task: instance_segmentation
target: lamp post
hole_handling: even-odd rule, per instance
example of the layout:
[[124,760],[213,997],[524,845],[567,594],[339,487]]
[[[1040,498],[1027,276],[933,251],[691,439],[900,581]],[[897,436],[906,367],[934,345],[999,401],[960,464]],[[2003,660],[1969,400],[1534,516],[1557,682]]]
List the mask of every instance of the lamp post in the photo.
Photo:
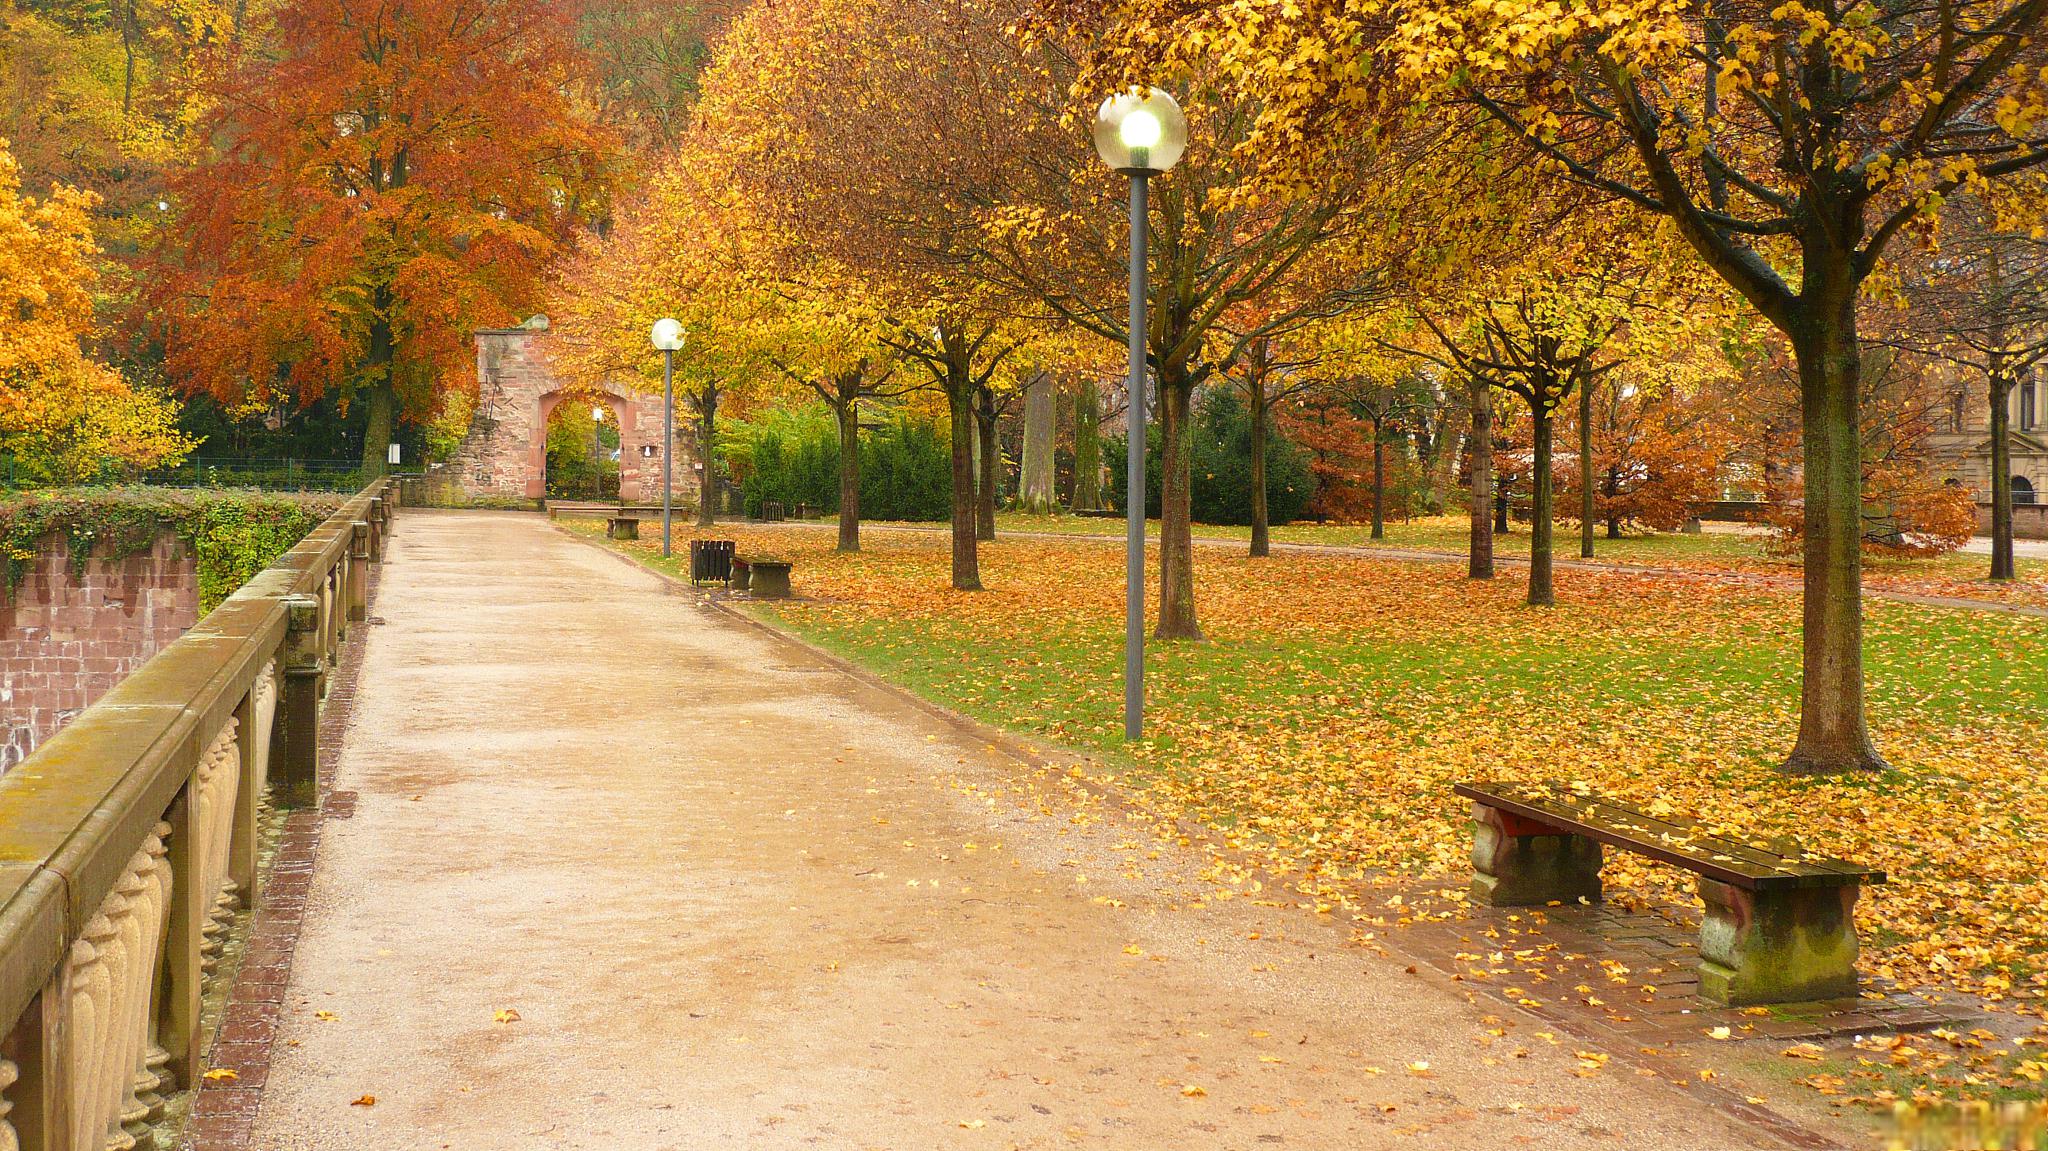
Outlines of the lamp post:
[[684,346],[684,330],[679,322],[671,318],[661,318],[652,325],[650,336],[653,346],[664,354],[664,382],[662,470],[662,556],[671,556],[673,410],[673,356]]
[[1155,87],[1141,91],[1134,89],[1111,96],[1099,106],[1092,128],[1093,145],[1106,166],[1130,178],[1129,331],[1129,374],[1127,386],[1127,577],[1126,602],[1125,731],[1128,741],[1142,738],[1143,702],[1145,482],[1145,413],[1148,178],[1167,171],[1182,157],[1187,141],[1187,125],[1181,109],[1169,94]]

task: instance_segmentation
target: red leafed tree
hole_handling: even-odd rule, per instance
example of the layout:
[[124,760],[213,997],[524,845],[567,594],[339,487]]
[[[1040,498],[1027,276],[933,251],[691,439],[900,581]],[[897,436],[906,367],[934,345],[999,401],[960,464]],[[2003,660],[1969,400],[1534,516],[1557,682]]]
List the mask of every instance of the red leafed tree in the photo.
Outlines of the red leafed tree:
[[468,357],[472,329],[509,322],[536,304],[546,266],[605,200],[612,143],[582,113],[572,95],[583,72],[568,6],[541,0],[286,0],[263,31],[214,70],[216,155],[173,186],[179,218],[152,262],[145,301],[163,337],[168,370],[181,385],[241,407],[285,392],[304,403],[332,389],[365,407],[363,465],[381,471],[397,418],[433,412],[444,384]]
[[[1947,395],[1924,374],[1923,367],[1888,349],[1865,347],[1859,424],[1861,433],[1861,543],[1863,552],[1884,555],[1932,555],[1952,552],[1968,542],[1977,525],[1974,498],[1968,489],[1946,482],[1932,461],[1931,438]],[[1763,448],[1775,457],[1766,464],[1768,520],[1775,533],[1771,546],[1783,553],[1798,552],[1804,537],[1805,520],[1800,513],[1806,496],[1805,476],[1797,464],[1798,445],[1782,433],[1765,439]],[[1773,395],[1781,413],[1795,410],[1796,384],[1788,358],[1780,349],[1758,369],[1767,408]],[[1770,425],[1780,428],[1791,426],[1782,416]]]
[[[1618,538],[1626,527],[1673,531],[1696,513],[1699,503],[1719,498],[1721,465],[1732,449],[1735,435],[1725,399],[1712,389],[1644,388],[1624,381],[1598,392],[1593,401],[1593,485],[1595,523],[1604,523],[1608,538]],[[1582,488],[1577,455],[1563,461],[1560,479],[1573,494],[1562,514],[1575,519]]]

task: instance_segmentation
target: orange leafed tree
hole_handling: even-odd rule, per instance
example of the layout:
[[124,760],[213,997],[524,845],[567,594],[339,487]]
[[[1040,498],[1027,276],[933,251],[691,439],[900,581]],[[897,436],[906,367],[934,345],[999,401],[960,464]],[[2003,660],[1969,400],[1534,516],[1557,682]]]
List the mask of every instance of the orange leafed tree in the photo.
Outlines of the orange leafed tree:
[[146,300],[164,340],[167,369],[181,385],[241,407],[287,393],[304,402],[331,390],[365,407],[363,466],[380,470],[398,417],[432,413],[444,381],[466,357],[472,328],[508,322],[536,304],[544,270],[585,220],[604,207],[613,145],[571,98],[582,67],[566,7],[541,0],[290,0],[252,46],[219,62],[210,132],[223,143],[214,159],[185,175],[173,188],[181,219],[152,263]]

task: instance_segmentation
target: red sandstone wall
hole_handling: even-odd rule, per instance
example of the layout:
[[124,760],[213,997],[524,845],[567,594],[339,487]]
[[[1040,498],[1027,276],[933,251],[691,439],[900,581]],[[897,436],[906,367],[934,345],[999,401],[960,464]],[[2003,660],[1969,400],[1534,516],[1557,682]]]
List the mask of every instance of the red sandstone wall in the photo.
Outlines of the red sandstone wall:
[[50,538],[9,599],[0,587],[0,772],[13,767],[72,717],[192,626],[199,616],[196,566],[182,540],[167,535],[159,537],[150,551],[119,560],[91,559],[81,580],[73,577],[63,537]]

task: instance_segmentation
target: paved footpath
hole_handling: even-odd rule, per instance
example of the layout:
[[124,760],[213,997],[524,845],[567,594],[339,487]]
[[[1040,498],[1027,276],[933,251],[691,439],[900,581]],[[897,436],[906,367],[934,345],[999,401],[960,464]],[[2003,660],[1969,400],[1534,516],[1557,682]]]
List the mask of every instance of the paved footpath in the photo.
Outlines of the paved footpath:
[[1749,1149],[1778,1144],[1692,1095],[1614,1065],[1588,1072],[1567,1037],[1543,1038],[1528,1021],[1489,1020],[1451,984],[1342,943],[1345,931],[1303,911],[1237,898],[1188,907],[1194,853],[1106,819],[1080,821],[1000,788],[1022,770],[960,726],[869,685],[529,516],[406,512],[391,544],[336,788],[357,794],[353,816],[328,819],[253,1146],[263,1148],[658,1151],[729,1148],[1108,1148],[1155,1151],[1274,1147]]

